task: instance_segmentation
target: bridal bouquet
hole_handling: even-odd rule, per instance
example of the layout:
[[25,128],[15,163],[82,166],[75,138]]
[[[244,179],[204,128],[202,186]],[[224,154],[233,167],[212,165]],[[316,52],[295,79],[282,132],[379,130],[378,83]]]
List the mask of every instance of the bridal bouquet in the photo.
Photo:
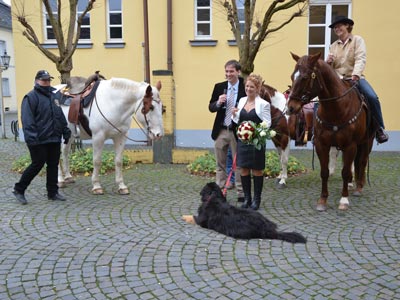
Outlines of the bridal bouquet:
[[267,128],[267,125],[265,121],[259,124],[257,124],[251,121],[243,121],[238,127],[237,131],[237,135],[240,141],[246,144],[250,144],[254,145],[256,149],[260,150],[262,146],[265,146],[267,140],[272,139],[277,133],[272,129]]

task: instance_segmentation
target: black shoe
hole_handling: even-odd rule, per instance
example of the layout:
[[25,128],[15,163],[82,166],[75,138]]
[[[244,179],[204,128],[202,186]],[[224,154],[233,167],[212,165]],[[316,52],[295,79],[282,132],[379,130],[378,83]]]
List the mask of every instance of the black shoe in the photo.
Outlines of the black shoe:
[[238,197],[238,202],[242,202],[241,203],[245,201],[245,198],[243,197]]
[[388,134],[386,133],[382,127],[381,127],[377,130],[376,134],[376,138],[377,142],[381,144],[387,142],[389,138]]
[[57,201],[66,201],[66,198],[62,195],[58,193],[52,196],[48,196],[49,201],[50,200]]
[[14,190],[13,193],[18,201],[23,205],[26,205],[28,203],[24,195],[24,194]]

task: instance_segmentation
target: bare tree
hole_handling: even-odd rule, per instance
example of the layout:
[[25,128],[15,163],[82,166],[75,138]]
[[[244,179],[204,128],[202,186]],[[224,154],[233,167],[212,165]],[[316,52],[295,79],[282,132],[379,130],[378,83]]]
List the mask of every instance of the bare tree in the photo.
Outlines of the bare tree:
[[[261,45],[268,36],[270,34],[279,30],[288,24],[296,18],[302,16],[306,9],[309,0],[273,0],[270,5],[263,15],[261,20],[256,19],[256,6],[257,0],[242,0],[244,8],[244,30],[241,29],[239,19],[237,4],[237,0],[221,0],[221,3],[225,9],[230,26],[236,40],[239,52],[239,58],[242,69],[241,72],[246,78],[254,69],[254,61]],[[274,18],[280,13],[290,9],[291,14],[275,25]],[[295,7],[296,9],[291,9]]]
[[[53,30],[54,35],[58,48],[58,55],[44,47],[38,37],[35,30],[42,30],[42,28],[33,28],[32,22],[26,14],[24,7],[24,2],[33,0],[13,0],[14,11],[13,15],[23,27],[23,34],[28,40],[30,42],[38,48],[41,53],[54,63],[61,76],[61,82],[65,83],[70,76],[70,73],[73,68],[73,62],[72,58],[78,44],[81,32],[81,25],[87,13],[93,9],[93,5],[96,0],[89,0],[85,9],[77,19],[77,8],[78,0],[69,0],[69,9],[66,17],[64,20],[62,13],[62,4],[68,1],[66,0],[41,0],[48,16],[48,20]],[[56,14],[51,5],[57,3],[57,10]]]

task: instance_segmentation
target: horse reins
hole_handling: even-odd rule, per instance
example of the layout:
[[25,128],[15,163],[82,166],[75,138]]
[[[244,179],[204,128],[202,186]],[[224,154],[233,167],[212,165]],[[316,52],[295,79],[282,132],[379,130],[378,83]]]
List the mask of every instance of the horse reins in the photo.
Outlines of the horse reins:
[[[123,134],[123,132],[113,124],[112,123],[112,122],[108,120],[106,116],[104,115],[99,106],[97,101],[97,97],[95,94],[94,100],[96,104],[96,106],[101,115],[109,124],[112,127],[116,130],[121,134]],[[135,142],[147,143],[149,141],[147,140],[136,140],[132,139],[125,134],[125,137],[129,140]],[[139,127],[142,132],[149,138],[149,136],[143,129],[137,121],[135,120]],[[145,116],[146,124],[148,125],[146,114],[144,114]],[[136,109],[135,114],[137,111]]]

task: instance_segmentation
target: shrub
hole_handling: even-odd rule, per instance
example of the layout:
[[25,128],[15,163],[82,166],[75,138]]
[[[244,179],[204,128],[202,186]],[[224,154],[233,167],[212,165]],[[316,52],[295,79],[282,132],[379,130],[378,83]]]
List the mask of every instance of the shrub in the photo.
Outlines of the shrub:
[[[214,155],[210,154],[206,154],[195,159],[191,164],[187,165],[187,170],[192,174],[203,176],[214,176],[216,172],[216,163]],[[279,157],[276,151],[267,151],[266,154],[266,164],[264,174],[267,177],[276,177],[280,174],[281,168]],[[306,168],[294,157],[290,156],[288,163],[288,175],[292,175],[304,172]]]
[[[81,174],[88,175],[92,172],[93,168],[93,151],[91,147],[86,149],[73,152],[70,156],[70,171],[76,174],[80,173]],[[114,171],[114,163],[115,153],[112,151],[103,151],[102,156],[102,163],[101,167],[100,174],[104,175],[111,171]],[[27,154],[14,161],[12,168],[12,170],[21,173],[26,169],[31,162],[30,156]],[[124,168],[129,168],[131,163],[129,158],[127,156],[123,155],[122,163]],[[41,169],[40,175],[42,175],[45,169]]]

